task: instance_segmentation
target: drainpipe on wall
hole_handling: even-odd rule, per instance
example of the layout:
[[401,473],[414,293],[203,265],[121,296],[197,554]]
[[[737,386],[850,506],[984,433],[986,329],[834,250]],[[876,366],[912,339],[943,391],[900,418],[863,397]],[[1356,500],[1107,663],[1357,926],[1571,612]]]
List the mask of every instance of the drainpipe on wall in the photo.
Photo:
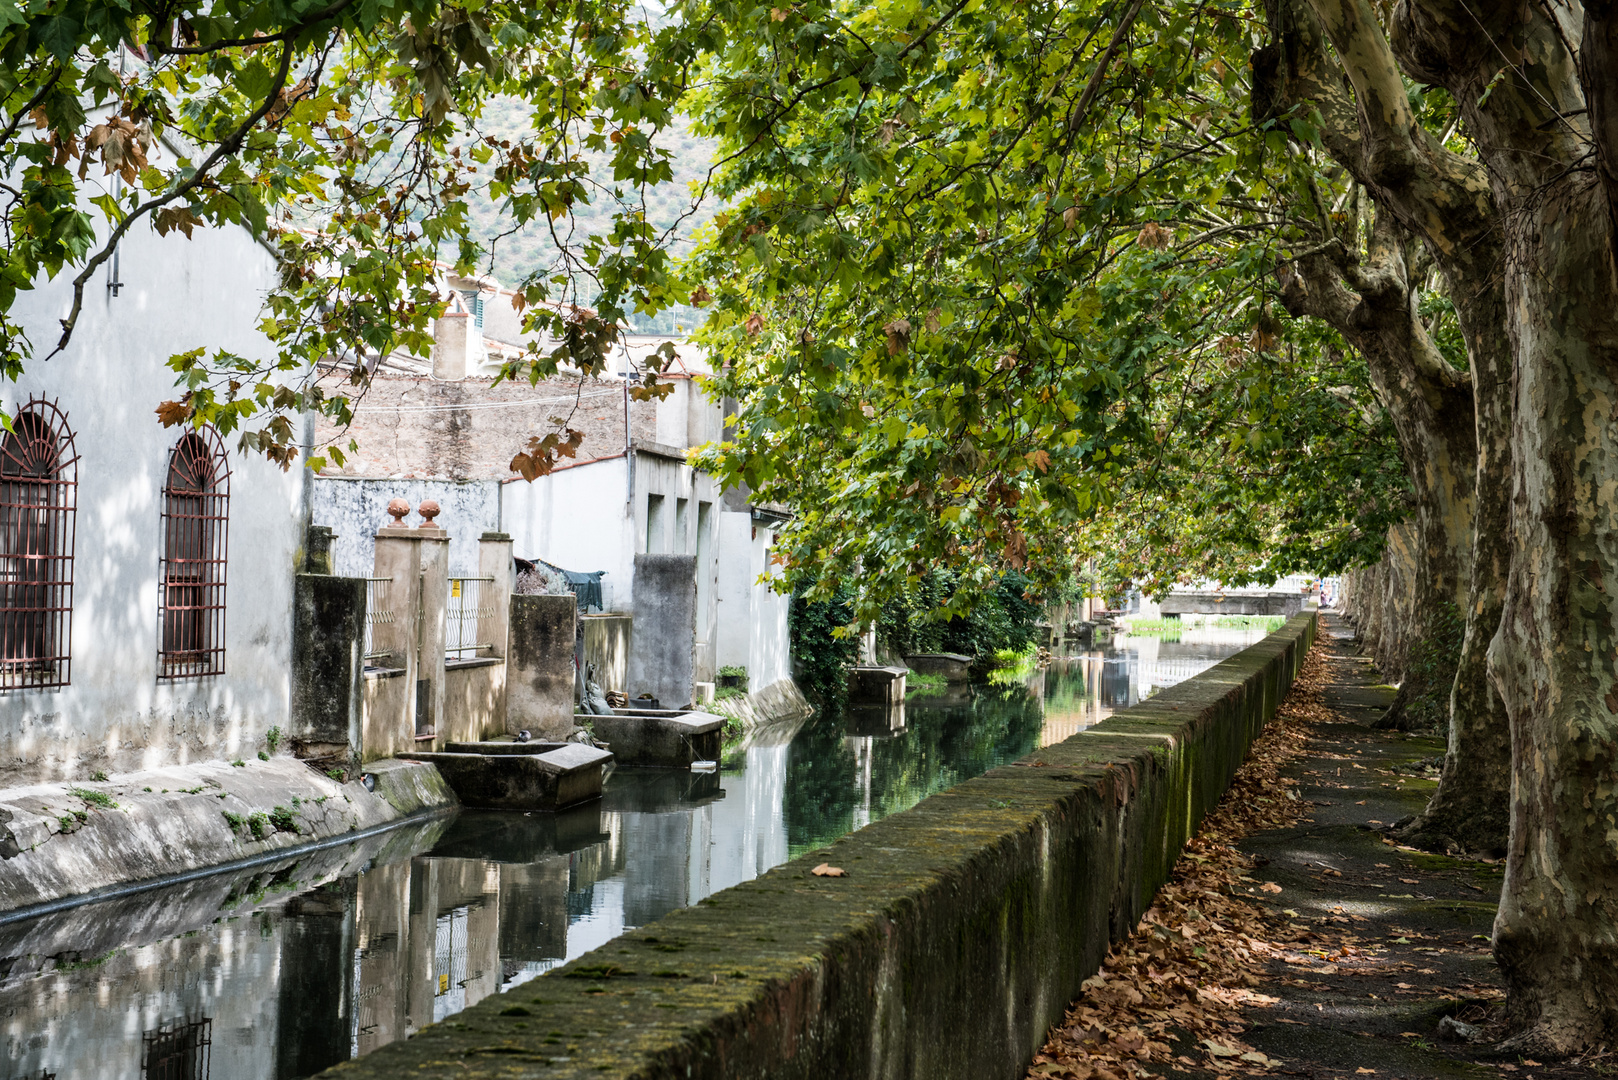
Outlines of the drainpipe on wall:
[[623,397],[625,432],[626,487],[626,505],[633,504],[634,474],[634,459],[632,451],[630,394],[629,385],[630,364],[627,348],[625,348],[625,356],[623,378]]

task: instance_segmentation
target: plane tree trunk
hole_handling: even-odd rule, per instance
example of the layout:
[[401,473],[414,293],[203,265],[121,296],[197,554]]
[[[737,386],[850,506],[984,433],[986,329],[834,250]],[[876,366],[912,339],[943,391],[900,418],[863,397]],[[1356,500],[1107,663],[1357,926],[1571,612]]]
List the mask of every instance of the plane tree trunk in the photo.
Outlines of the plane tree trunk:
[[[1441,783],[1425,811],[1401,833],[1404,840],[1430,848],[1495,853],[1505,848],[1510,805],[1510,736],[1504,702],[1487,673],[1487,649],[1499,626],[1511,549],[1507,502],[1512,467],[1509,425],[1513,358],[1503,274],[1505,240],[1488,175],[1480,162],[1451,151],[1413,122],[1386,39],[1365,43],[1337,26],[1335,55],[1328,51],[1322,25],[1339,6],[1321,1],[1322,16],[1302,0],[1271,0],[1272,42],[1253,57],[1255,112],[1276,116],[1294,106],[1319,112],[1323,147],[1362,185],[1378,209],[1424,242],[1441,272],[1467,348],[1473,448],[1472,519],[1463,529],[1470,551],[1463,560],[1459,608],[1465,623],[1448,707],[1448,743]],[[1380,105],[1376,86],[1351,96],[1343,81],[1344,57],[1367,57],[1384,77],[1391,73],[1400,97]],[[1375,22],[1365,4],[1347,3],[1357,17]],[[1412,460],[1401,436],[1408,466],[1414,473],[1425,468],[1421,459]]]
[[1513,778],[1506,873],[1495,928],[1495,953],[1508,987],[1509,1048],[1538,1055],[1567,1055],[1618,1043],[1618,621],[1610,593],[1618,584],[1618,263],[1613,229],[1618,221],[1618,11],[1612,3],[1554,5],[1478,5],[1455,0],[1400,3],[1393,11],[1391,47],[1367,0],[1310,0],[1350,81],[1360,115],[1374,120],[1380,173],[1391,178],[1427,167],[1411,150],[1413,124],[1402,74],[1450,91],[1484,166],[1501,227],[1506,322],[1512,357],[1510,567],[1499,627],[1488,650],[1488,667],[1509,715]]
[[[1417,652],[1444,613],[1464,611],[1470,578],[1477,456],[1470,377],[1446,362],[1419,315],[1419,290],[1411,272],[1411,239],[1387,211],[1377,213],[1365,256],[1340,241],[1281,268],[1281,300],[1291,314],[1315,316],[1337,329],[1366,359],[1376,400],[1390,416],[1409,478],[1415,538],[1414,589],[1398,598],[1405,616],[1398,637],[1415,643]],[[1433,688],[1426,684],[1436,674],[1422,665],[1418,662],[1401,664],[1402,688],[1395,710]],[[1442,670],[1441,692],[1447,706],[1454,671]]]

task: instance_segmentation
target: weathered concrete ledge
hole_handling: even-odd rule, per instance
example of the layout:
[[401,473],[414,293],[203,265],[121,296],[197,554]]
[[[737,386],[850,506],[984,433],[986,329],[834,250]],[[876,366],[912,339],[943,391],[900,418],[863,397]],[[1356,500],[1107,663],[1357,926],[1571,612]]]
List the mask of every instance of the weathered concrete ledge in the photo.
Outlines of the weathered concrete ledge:
[[702,706],[705,711],[740,721],[746,731],[777,725],[792,725],[794,731],[813,712],[813,708],[793,679],[787,676],[760,690],[752,690],[741,696],[715,700]]
[[405,818],[457,806],[454,795],[431,765],[380,761],[366,767],[374,791],[358,780],[343,784],[286,755],[265,761],[209,762],[117,775],[107,780],[55,783],[0,790],[0,921],[23,917],[68,900],[87,902],[114,890],[261,860],[284,852],[388,826]]
[[[332,1077],[579,1078],[910,1078],[978,1080],[1018,1077],[1113,940],[1131,930],[1206,812],[1213,807],[1293,680],[1316,631],[1314,614],[1304,614],[1245,652],[1079,735],[925,800],[916,806],[617,939],[553,972],[327,1074]],[[845,877],[815,876],[812,868],[823,862],[847,870]]]

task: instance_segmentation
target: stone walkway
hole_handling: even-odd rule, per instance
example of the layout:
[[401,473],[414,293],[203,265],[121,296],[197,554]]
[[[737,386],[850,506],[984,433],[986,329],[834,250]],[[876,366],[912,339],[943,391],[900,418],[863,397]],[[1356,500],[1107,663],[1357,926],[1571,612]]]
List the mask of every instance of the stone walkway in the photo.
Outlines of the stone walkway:
[[1609,1076],[1615,1070],[1570,1066],[1548,1067],[1518,1058],[1502,1059],[1438,1035],[1444,1016],[1481,1024],[1504,993],[1488,944],[1503,871],[1500,865],[1444,858],[1393,845],[1380,828],[1418,812],[1436,785],[1435,772],[1420,765],[1444,753],[1442,739],[1370,729],[1394,694],[1371,663],[1356,652],[1349,628],[1326,615],[1321,628],[1328,647],[1331,685],[1325,697],[1343,721],[1316,726],[1307,752],[1282,770],[1299,782],[1298,795],[1313,804],[1309,817],[1293,827],[1254,834],[1238,846],[1263,861],[1252,877],[1282,888],[1270,901],[1296,923],[1318,927],[1329,947],[1271,962],[1256,989],[1277,1001],[1251,1010],[1246,1042],[1284,1063],[1283,1073],[1305,1077],[1405,1078],[1498,1076],[1527,1079]]

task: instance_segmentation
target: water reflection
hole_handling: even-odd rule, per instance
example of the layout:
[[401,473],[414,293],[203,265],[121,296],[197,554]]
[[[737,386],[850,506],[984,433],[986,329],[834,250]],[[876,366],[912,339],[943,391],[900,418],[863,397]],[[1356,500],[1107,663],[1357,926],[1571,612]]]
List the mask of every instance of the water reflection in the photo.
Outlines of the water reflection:
[[1063,737],[1235,651],[1255,635],[1200,630],[1171,643],[1131,639],[1058,661],[1023,680],[913,697],[902,707],[819,716],[800,727],[762,731],[728,757],[720,773],[618,770],[600,803],[558,816],[471,811],[273,864],[0,927],[0,1015],[4,1016],[5,1080],[28,1078],[298,1078],[401,1038],[646,923],[979,773]]

